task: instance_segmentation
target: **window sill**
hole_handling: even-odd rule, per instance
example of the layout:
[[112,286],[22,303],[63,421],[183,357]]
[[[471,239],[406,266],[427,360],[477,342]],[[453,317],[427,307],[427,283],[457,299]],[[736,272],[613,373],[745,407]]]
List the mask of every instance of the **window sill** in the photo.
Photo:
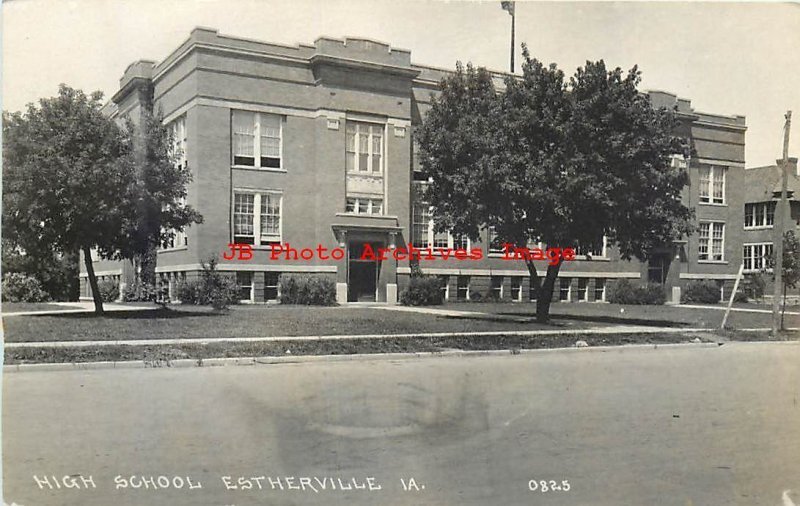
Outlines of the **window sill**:
[[282,168],[266,168],[249,166],[233,165],[232,164],[231,169],[244,170],[249,170],[263,172],[287,173],[287,170]]
[[365,176],[382,177],[383,175],[383,171],[376,172],[368,171],[346,171],[346,175],[351,176]]
[[726,265],[730,262],[723,260],[698,260],[698,263],[703,264],[715,264]]
[[710,206],[721,207],[726,207],[729,205],[726,203],[721,203],[703,202],[698,202],[698,205]]
[[159,253],[163,253],[179,251],[183,251],[188,250],[188,245],[184,246],[182,246],[170,248],[160,249],[156,252]]
[[745,225],[744,230],[748,231],[751,230],[771,230],[775,227],[772,225],[764,225],[762,226],[746,226]]
[[336,213],[336,217],[349,217],[353,216],[368,217],[372,217],[388,219],[398,219],[397,215],[377,214],[358,213],[350,212],[340,212]]

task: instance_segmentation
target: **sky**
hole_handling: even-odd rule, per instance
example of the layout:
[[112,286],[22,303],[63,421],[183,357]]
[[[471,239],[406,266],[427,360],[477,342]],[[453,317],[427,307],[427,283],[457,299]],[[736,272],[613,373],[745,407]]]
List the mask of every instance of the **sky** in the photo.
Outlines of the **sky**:
[[[87,91],[102,90],[108,98],[115,92],[125,67],[137,59],[161,60],[186,39],[194,26],[214,27],[224,34],[286,44],[311,43],[319,36],[371,38],[411,51],[412,62],[453,69],[457,60],[496,70],[509,70],[510,17],[497,1],[381,0],[5,0],[2,9],[2,109],[15,112],[42,97],[53,96],[62,82]],[[790,156],[800,155],[800,4],[769,3],[539,2],[516,1],[517,71],[521,54],[519,43],[526,42],[533,56],[547,63],[554,62],[569,75],[588,60],[604,59],[608,66],[627,69],[637,64],[642,72],[641,89],[665,90],[691,100],[695,110],[724,115],[741,114],[747,116],[746,163],[748,167],[772,164],[782,155],[784,112],[792,109],[795,115],[790,144]]]

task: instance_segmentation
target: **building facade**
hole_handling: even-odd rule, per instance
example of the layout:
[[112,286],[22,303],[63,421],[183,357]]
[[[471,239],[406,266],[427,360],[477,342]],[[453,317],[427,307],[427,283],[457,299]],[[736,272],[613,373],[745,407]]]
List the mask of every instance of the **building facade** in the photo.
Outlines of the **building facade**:
[[[488,229],[477,242],[435,232],[428,206],[414,197],[427,181],[414,154],[414,128],[422,122],[446,70],[411,63],[411,52],[371,40],[318,38],[313,45],[286,46],[221,35],[215,30],[199,28],[162,62],[138,61],[127,67],[108,109],[111,115],[136,117],[148,100],[153,100],[175,132],[182,158],[193,174],[186,201],[201,213],[205,221],[178,234],[168,247],[159,251],[157,273],[174,298],[178,281],[199,276],[202,262],[212,256],[220,259],[219,268],[238,279],[244,301],[261,302],[277,299],[278,278],[284,273],[307,273],[335,278],[338,301],[395,302],[412,275],[409,261],[361,259],[366,248],[430,247],[433,258],[419,261],[423,272],[441,277],[448,300],[472,300],[489,296],[526,302],[536,296],[524,262],[503,260]],[[697,279],[717,282],[723,292],[732,286],[743,254],[745,172],[744,167],[745,117],[707,114],[694,111],[689,101],[664,92],[648,92],[655,107],[676,108],[680,123],[679,131],[692,145],[693,157],[673,161],[688,166],[690,181],[681,198],[696,211],[698,233],[655,252],[647,262],[623,261],[611,245],[598,245],[563,265],[554,295],[556,301],[602,301],[616,279],[661,283],[669,290]],[[94,264],[98,276],[129,282],[133,274],[130,264],[99,260]],[[441,249],[462,247],[482,248],[483,258],[475,262],[443,257]],[[223,259],[230,243],[249,244],[254,252],[250,260]],[[91,296],[81,262],[82,297]],[[494,73],[498,87],[505,75]]]

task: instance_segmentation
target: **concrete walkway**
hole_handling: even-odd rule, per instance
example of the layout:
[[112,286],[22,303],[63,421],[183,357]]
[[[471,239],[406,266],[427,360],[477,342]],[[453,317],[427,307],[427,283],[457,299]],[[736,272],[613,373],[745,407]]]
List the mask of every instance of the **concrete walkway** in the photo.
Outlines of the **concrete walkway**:
[[[30,311],[2,312],[2,317],[17,316],[40,315],[51,315],[75,313],[94,312],[94,302],[55,302],[60,306],[68,306],[63,309],[36,310]],[[116,303],[103,303],[104,311],[133,311],[147,309],[157,309],[153,306],[136,305]]]
[[[723,311],[727,309],[725,306],[713,306],[682,304],[682,305],[673,306],[675,307],[691,309],[707,309]],[[760,313],[771,314],[773,310],[769,309],[743,308],[735,308],[735,307],[731,309],[731,312]],[[800,315],[800,312],[796,312],[786,311],[784,315]]]

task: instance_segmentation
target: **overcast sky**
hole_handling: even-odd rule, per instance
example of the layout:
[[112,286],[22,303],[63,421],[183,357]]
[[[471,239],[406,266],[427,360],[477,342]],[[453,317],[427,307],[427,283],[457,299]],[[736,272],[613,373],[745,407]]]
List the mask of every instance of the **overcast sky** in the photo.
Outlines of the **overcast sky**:
[[[99,89],[109,97],[118,89],[118,80],[128,64],[137,59],[162,60],[198,26],[217,28],[220,33],[285,44],[312,43],[317,36],[359,36],[383,41],[411,51],[412,62],[450,68],[459,60],[499,70],[509,69],[510,18],[498,2],[415,0],[259,0],[11,0],[3,3],[3,110],[16,111],[41,97],[54,95],[60,82],[89,91]],[[781,154],[784,113],[791,108],[795,115],[790,154],[800,154],[800,4],[730,3],[566,3],[517,2],[517,43],[526,42],[535,58],[556,63],[569,74],[588,59],[604,59],[608,65],[629,68],[637,63],[643,73],[642,88],[666,90],[692,100],[695,110],[728,115],[747,115],[746,166],[772,164]]]

